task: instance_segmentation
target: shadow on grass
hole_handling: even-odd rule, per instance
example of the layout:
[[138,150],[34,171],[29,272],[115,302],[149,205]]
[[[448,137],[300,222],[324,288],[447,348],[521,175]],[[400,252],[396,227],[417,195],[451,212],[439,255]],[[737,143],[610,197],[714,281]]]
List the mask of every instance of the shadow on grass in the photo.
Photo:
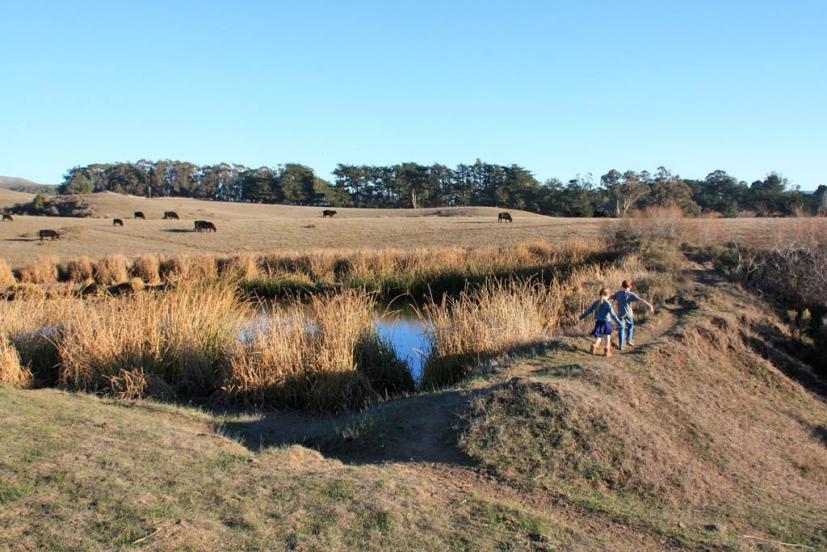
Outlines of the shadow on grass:
[[163,229],[160,231],[171,233],[194,233],[195,231],[194,229],[190,228],[171,228],[167,229]]
[[326,456],[351,464],[379,464],[385,462],[425,462],[468,465],[472,461],[457,447],[456,424],[460,413],[473,392],[461,390],[445,390],[420,394],[381,403],[358,413],[350,413],[337,416],[316,417],[293,412],[265,412],[249,417],[225,421],[220,427],[221,432],[236,439],[251,450],[258,451],[267,448],[297,444],[316,449]]

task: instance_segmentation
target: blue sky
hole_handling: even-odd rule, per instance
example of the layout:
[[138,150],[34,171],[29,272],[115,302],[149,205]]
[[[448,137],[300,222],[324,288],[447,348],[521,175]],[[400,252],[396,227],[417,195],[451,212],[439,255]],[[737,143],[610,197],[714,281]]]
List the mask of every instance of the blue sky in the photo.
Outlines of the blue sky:
[[49,2],[0,0],[0,174],[58,183],[67,167],[95,162],[169,158],[201,163],[236,162],[254,166],[300,161],[327,178],[337,162],[375,164],[485,161],[526,166],[542,179],[592,172],[597,177],[610,169],[654,169],[661,164],[686,177],[700,177],[718,168],[750,182],[775,169],[805,190],[827,181],[827,4],[823,0],[774,2],[758,0],[696,1],[337,1],[265,2],[151,1]]

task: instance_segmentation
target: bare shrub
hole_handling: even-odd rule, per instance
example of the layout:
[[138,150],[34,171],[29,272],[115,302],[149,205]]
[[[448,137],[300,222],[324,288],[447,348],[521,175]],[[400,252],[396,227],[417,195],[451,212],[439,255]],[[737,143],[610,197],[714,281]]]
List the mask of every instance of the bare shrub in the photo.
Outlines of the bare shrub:
[[214,280],[218,273],[216,259],[213,255],[203,255],[201,256],[177,256],[163,260],[160,264],[160,276],[162,280],[175,283],[196,283],[205,280]]
[[17,272],[17,278],[20,283],[33,284],[51,284],[57,282],[58,276],[57,260],[52,257],[39,257],[39,258],[20,268]]
[[133,260],[131,271],[132,275],[142,280],[148,284],[156,284],[161,281],[160,272],[160,261],[155,255],[142,255]]
[[95,271],[95,267],[91,259],[87,257],[78,257],[78,258],[68,261],[65,266],[65,276],[66,280],[76,283],[83,283],[94,279]]
[[128,262],[126,258],[122,255],[112,255],[95,261],[94,268],[94,277],[97,282],[102,285],[109,285],[122,283],[129,279]]
[[259,276],[257,257],[255,254],[245,254],[232,257],[228,259],[219,259],[217,262],[218,273],[223,277],[233,280],[247,280],[255,278]]

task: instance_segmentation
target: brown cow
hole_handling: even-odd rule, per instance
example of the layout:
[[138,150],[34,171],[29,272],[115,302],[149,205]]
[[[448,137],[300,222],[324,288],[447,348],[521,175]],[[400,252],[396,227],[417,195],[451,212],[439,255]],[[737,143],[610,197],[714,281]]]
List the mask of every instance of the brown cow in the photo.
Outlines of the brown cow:
[[2,220],[3,222],[7,221],[11,221],[10,222],[14,220],[12,216],[12,215],[4,213],[2,216]]
[[333,210],[323,210],[322,213],[322,217],[325,218],[333,218],[337,213],[337,211]]
[[194,223],[194,230],[197,232],[208,231],[217,232],[217,228],[216,228],[215,224],[209,221],[200,220],[196,220]]
[[165,220],[179,220],[179,217],[177,213],[173,211],[166,211],[163,216],[164,221]]
[[49,229],[43,229],[38,232],[41,243],[44,239],[56,240],[60,240],[61,234],[57,231]]
[[507,212],[501,212],[498,214],[498,218],[497,222],[513,222],[512,216]]
[[124,225],[124,223],[122,219],[116,218],[114,219],[113,220],[113,226],[119,226],[123,227]]
[[136,211],[133,216],[134,216],[135,219],[141,219],[145,220],[146,217],[145,217],[144,213],[140,211]]

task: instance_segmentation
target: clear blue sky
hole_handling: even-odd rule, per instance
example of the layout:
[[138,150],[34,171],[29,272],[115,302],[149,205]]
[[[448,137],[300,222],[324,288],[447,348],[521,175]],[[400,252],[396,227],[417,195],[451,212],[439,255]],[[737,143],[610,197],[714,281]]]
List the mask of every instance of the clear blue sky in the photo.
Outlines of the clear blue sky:
[[700,177],[717,168],[750,182],[775,169],[806,190],[827,182],[827,7],[825,0],[609,1],[272,1],[0,1],[0,173],[54,184],[70,166],[99,162],[168,158],[202,163],[235,162],[256,166],[300,161],[327,178],[336,163],[388,164],[405,161],[455,163],[481,160],[526,166],[541,180],[591,172],[597,177],[610,169],[653,169],[662,164],[685,177]]

